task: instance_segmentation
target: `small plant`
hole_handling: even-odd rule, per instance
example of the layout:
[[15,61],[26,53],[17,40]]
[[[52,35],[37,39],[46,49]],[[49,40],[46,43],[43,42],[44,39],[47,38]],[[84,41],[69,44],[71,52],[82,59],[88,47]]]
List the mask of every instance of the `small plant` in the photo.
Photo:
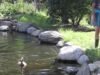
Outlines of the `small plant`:
[[87,48],[86,53],[88,56],[91,62],[98,60],[100,60],[100,50],[98,49],[88,49]]

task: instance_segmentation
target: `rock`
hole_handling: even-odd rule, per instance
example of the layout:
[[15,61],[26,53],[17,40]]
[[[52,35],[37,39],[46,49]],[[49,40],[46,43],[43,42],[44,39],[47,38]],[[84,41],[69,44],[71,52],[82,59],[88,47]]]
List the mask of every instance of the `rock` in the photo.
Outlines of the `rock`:
[[11,21],[0,21],[1,30],[5,30],[3,31],[9,30],[13,30],[14,28],[15,23]]
[[15,19],[11,20],[12,23],[16,23],[19,22]]
[[77,61],[80,65],[81,63],[81,65],[89,62],[89,60],[88,56],[84,55],[80,56],[80,57]]
[[55,45],[58,47],[63,47],[64,46],[64,42],[65,41],[62,40],[58,41],[59,42]]
[[76,75],[91,75],[90,70],[88,64],[83,64],[79,70]]
[[70,42],[66,42],[65,44],[64,42],[64,46],[70,46],[74,45]]
[[56,46],[62,48],[60,47],[68,46],[72,46],[72,43],[70,42],[65,42],[62,40],[58,41],[58,43],[56,45]]
[[61,36],[59,32],[55,31],[43,31],[45,32],[41,32],[39,35],[39,39],[41,42],[52,43],[56,43],[54,44],[58,43],[58,42],[61,38]]
[[89,64],[90,71],[93,72],[98,68],[95,64],[91,63],[92,64]]
[[30,34],[36,37],[39,36],[40,32],[41,34],[41,30],[38,30],[34,31]]
[[63,60],[69,60],[73,61],[73,60],[77,61],[81,55],[85,54],[84,53],[82,48],[78,46],[73,46],[75,45],[71,46],[65,46],[61,48],[59,54],[58,52],[58,57],[56,58]]
[[0,21],[0,26],[4,25],[8,26],[14,24],[10,21]]
[[100,61],[96,61],[92,63],[97,66],[95,67],[97,68],[95,72],[96,74],[94,75],[100,75]]
[[27,33],[29,34],[33,34],[31,33],[37,30],[36,28],[32,26],[33,27],[29,27],[27,30]]
[[59,72],[60,71],[67,73],[69,75],[71,74],[72,75],[74,74],[75,75],[78,71],[80,67],[80,65],[78,64],[67,64],[59,63],[57,64],[56,62],[56,68]]
[[78,67],[67,67],[65,68],[60,68],[57,70],[62,71],[66,73],[71,74],[72,74],[72,75],[77,73],[79,69]]
[[78,72],[79,68],[77,67],[69,67],[71,66],[67,67],[63,70],[66,72],[69,73],[74,73]]
[[23,32],[27,32],[27,29],[33,25],[31,23],[27,23],[19,22],[17,23],[16,24],[16,31]]
[[98,67],[100,68],[100,61],[96,61],[92,64],[94,64]]
[[8,31],[9,30],[9,26],[5,25],[1,25],[3,26],[0,26],[0,31]]
[[100,69],[99,67],[96,73],[98,75],[100,75]]

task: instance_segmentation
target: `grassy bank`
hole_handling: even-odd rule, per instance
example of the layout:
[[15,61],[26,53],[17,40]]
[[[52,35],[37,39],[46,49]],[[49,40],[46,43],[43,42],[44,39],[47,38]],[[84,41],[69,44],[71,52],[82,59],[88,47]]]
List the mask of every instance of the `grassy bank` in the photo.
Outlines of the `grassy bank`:
[[78,32],[80,31],[76,32],[75,31],[66,29],[67,30],[61,29],[59,29],[59,31],[61,34],[64,40],[68,42],[72,42],[73,44],[78,45],[84,48],[93,48],[94,46],[94,31],[90,32]]
[[91,61],[100,60],[100,45],[99,43],[99,48],[98,49],[94,48],[94,31],[90,32],[76,32],[72,30],[68,30],[67,28],[67,30],[61,29],[59,29],[59,33],[60,32],[62,36],[65,41],[70,42],[75,45],[77,45],[81,47],[85,50],[86,53],[89,57]]

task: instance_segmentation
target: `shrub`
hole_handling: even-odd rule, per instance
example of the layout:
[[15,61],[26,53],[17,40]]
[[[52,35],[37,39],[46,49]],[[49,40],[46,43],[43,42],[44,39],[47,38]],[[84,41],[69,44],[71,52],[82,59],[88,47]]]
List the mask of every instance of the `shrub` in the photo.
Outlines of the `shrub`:
[[91,0],[48,0],[47,4],[48,2],[48,9],[49,11],[48,12],[50,16],[54,19],[60,18],[62,23],[67,23],[67,24],[71,23],[73,25],[79,25],[80,21],[82,20],[83,16],[89,13],[90,12],[90,8],[89,5]]
[[27,4],[29,3],[22,3],[24,2],[20,3],[19,2],[14,4],[6,2],[3,3],[1,3],[0,8],[0,13],[6,15],[4,16],[14,15],[20,13],[33,13],[34,9],[33,5],[32,4],[32,3]]

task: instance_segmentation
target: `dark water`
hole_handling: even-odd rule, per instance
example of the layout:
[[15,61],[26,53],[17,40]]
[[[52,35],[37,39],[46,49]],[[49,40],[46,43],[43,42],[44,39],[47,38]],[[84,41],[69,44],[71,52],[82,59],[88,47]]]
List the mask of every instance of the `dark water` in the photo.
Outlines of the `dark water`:
[[24,56],[24,58],[28,65],[25,71],[25,75],[62,75],[58,72],[54,71],[52,67],[53,67],[53,64],[52,63],[56,57],[58,50],[54,45],[40,45],[38,40],[37,39],[37,38],[32,37],[32,36],[20,33],[16,33],[10,34],[6,32],[0,32],[0,75],[21,75],[20,69],[18,65],[17,66],[17,62],[20,57]]

